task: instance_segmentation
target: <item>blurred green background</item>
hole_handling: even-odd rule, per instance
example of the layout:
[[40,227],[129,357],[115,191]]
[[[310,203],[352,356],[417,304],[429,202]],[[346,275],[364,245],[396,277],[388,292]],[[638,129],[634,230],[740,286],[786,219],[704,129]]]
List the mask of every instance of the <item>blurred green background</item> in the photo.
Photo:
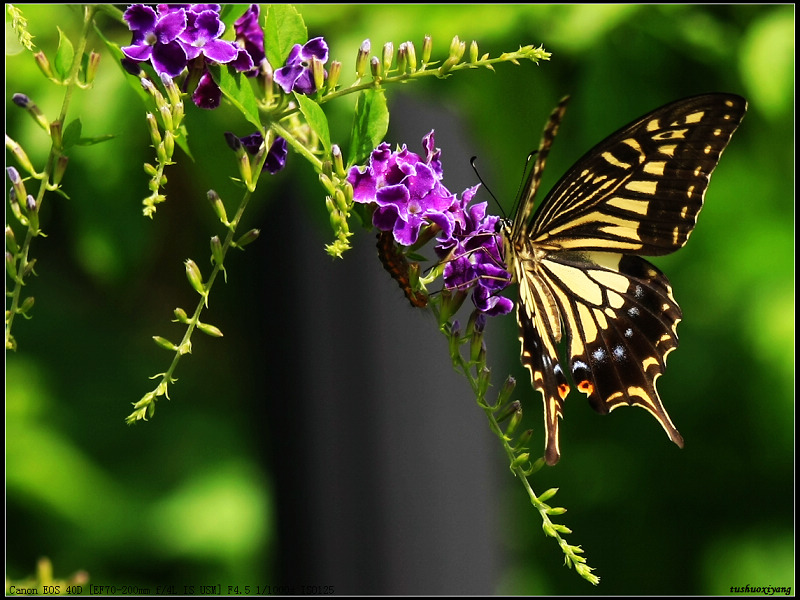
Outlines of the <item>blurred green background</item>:
[[[383,43],[434,37],[434,57],[443,57],[454,34],[494,56],[526,44],[542,44],[554,54],[549,62],[467,72],[387,89],[392,120],[387,141],[419,149],[420,136],[436,127],[448,189],[457,192],[476,183],[466,159],[476,154],[481,175],[509,211],[527,154],[537,147],[542,125],[560,96],[573,97],[547,166],[545,189],[590,147],[620,126],[669,101],[702,92],[725,91],[746,96],[750,110],[716,170],[698,226],[685,250],[653,261],[668,275],[685,316],[679,328],[681,341],[658,388],[687,445],[678,452],[644,411],[619,411],[602,419],[573,393],[562,426],[562,463],[533,477],[536,489],[561,488],[553,503],[570,509],[560,520],[575,532],[567,540],[582,546],[603,582],[595,589],[568,570],[491,439],[487,476],[460,464],[460,474],[495,493],[486,545],[470,547],[452,569],[454,579],[490,555],[486,579],[474,589],[414,586],[414,569],[342,586],[324,548],[318,548],[304,571],[286,557],[302,557],[302,541],[286,549],[293,525],[311,534],[329,526],[313,509],[302,518],[287,508],[302,502],[291,490],[315,490],[314,454],[286,450],[310,445],[326,428],[307,428],[312,415],[291,377],[273,381],[263,374],[282,370],[313,380],[326,366],[316,361],[282,366],[281,351],[299,357],[316,342],[302,321],[327,300],[308,292],[290,314],[274,308],[311,284],[291,243],[307,248],[334,274],[342,267],[324,259],[323,244],[331,241],[322,189],[310,169],[295,158],[255,202],[244,225],[265,230],[255,250],[231,257],[228,284],[214,286],[208,320],[226,332],[221,340],[195,336],[194,354],[182,360],[171,402],[160,400],[154,420],[128,428],[122,420],[171,357],[151,342],[153,334],[177,339],[181,329],[169,322],[174,306],[193,307],[196,297],[184,280],[182,260],[192,256],[207,273],[208,237],[220,231],[203,195],[212,186],[233,207],[235,165],[221,132],[251,133],[232,109],[188,112],[193,157],[168,170],[168,199],[151,222],[140,215],[147,182],[141,164],[152,159],[141,103],[96,37],[88,46],[104,54],[96,86],[75,96],[69,116],[81,116],[85,136],[115,134],[114,141],[74,151],[63,187],[70,199],[48,196],[41,212],[45,237],[33,243],[38,273],[25,290],[37,299],[32,320],[14,322],[19,351],[6,354],[6,573],[12,581],[31,576],[38,556],[51,557],[57,578],[85,568],[94,582],[154,589],[160,584],[284,584],[320,568],[328,579],[298,582],[339,586],[339,593],[674,594],[730,594],[730,586],[794,586],[794,6],[781,6],[544,6],[305,6],[299,7],[312,36],[324,35],[348,85],[358,47],[368,37],[375,55]],[[23,111],[9,102],[13,93],[27,93],[52,119],[58,114],[64,91],[43,79],[32,58],[10,41],[7,15],[6,128],[40,167],[49,142]],[[541,403],[518,364],[515,325],[511,318],[492,320],[490,358],[499,373],[513,372],[531,424],[539,431]],[[52,58],[59,28],[74,39],[81,23],[76,7],[22,5],[35,44]],[[403,305],[372,255],[372,237],[355,236],[379,285],[396,294],[390,317],[400,324],[435,328]],[[335,142],[348,139],[352,101],[326,106]],[[452,371],[443,342],[427,356],[406,352],[402,368],[413,371],[426,359],[439,371]],[[464,451],[474,442],[444,422],[426,432]],[[470,495],[444,489],[444,509],[457,510],[472,503]],[[118,24],[100,19],[108,38],[127,45],[130,33]],[[338,360],[360,354],[348,345],[349,322],[342,319]],[[365,312],[378,301],[369,288],[347,300]],[[379,457],[351,475],[366,490]],[[478,413],[465,389],[459,411]],[[385,411],[380,398],[372,398],[369,414]],[[365,442],[355,449],[368,456],[374,449]],[[387,366],[363,363],[364,373]]]

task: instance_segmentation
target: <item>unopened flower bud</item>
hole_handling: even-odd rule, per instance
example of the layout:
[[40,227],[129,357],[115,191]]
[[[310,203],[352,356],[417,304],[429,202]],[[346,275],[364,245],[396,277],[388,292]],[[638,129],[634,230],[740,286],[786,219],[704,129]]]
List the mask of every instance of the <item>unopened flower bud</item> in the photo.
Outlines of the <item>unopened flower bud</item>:
[[416,71],[417,67],[417,60],[415,48],[413,42],[409,41],[405,43],[407,59],[409,68],[412,73]]
[[510,467],[513,469],[517,468],[523,465],[528,462],[529,462],[530,458],[530,453],[524,452],[516,457],[511,463]]
[[170,162],[174,154],[175,137],[171,130],[164,131],[164,146],[167,160],[164,162],[166,163]]
[[338,210],[347,215],[349,209],[344,192],[340,189],[337,188],[334,192],[334,199]]
[[478,60],[478,51],[479,53],[477,42],[473,40],[470,45],[470,49],[469,56],[470,63],[476,63]]
[[35,212],[37,207],[35,198],[32,195],[28,194],[26,198],[26,208],[29,213],[34,212]]
[[185,266],[187,278],[194,289],[200,294],[204,296],[206,294],[202,280],[202,276],[199,268],[195,262],[191,259],[186,259]]
[[6,270],[11,279],[17,281],[17,275],[16,260],[12,253],[6,250],[5,256]]
[[146,119],[148,126],[150,130],[151,139],[154,146],[158,146],[162,140],[160,132],[157,121],[155,117],[152,113],[148,112],[146,115]]
[[237,247],[242,248],[247,245],[255,241],[259,237],[260,233],[260,229],[251,229],[236,241],[235,244]]
[[69,161],[69,157],[63,155],[59,155],[56,160],[53,176],[53,183],[57,186],[61,183],[67,167]]
[[164,125],[164,129],[168,131],[174,130],[174,125],[171,108],[165,105],[159,107],[159,113],[162,119]]
[[383,47],[382,58],[382,68],[384,73],[388,73],[391,68],[394,52],[394,47],[392,42],[386,42]]
[[497,401],[498,405],[504,405],[509,399],[514,389],[516,384],[516,380],[513,376],[509,376],[505,381],[498,394]]
[[7,225],[5,230],[6,248],[15,254],[19,251],[19,247],[17,242],[12,228]]
[[335,91],[341,72],[341,62],[336,60],[331,62],[328,75],[326,82],[326,88],[329,93]]
[[36,172],[26,153],[18,143],[7,135],[5,137],[6,147],[12,152],[22,168],[33,176]]
[[188,324],[189,320],[187,313],[181,308],[174,308],[174,314],[176,318],[175,322],[181,322],[179,323]]
[[364,76],[369,60],[369,54],[371,49],[370,40],[366,38],[362,43],[357,54],[356,65],[356,74],[359,79]]
[[18,309],[18,312],[23,315],[27,315],[27,313],[31,310],[35,303],[35,299],[33,296],[29,296],[24,300]]
[[228,226],[229,222],[227,216],[225,207],[220,197],[214,189],[208,191],[207,196],[217,217],[219,218],[223,225]]
[[27,96],[25,94],[17,93],[12,96],[12,101],[18,106],[24,108],[45,131],[49,133],[50,125],[46,117],[34,102]]
[[398,47],[397,60],[397,66],[398,74],[402,75],[405,74],[407,65],[407,52],[405,43],[403,43]]
[[347,174],[344,168],[343,161],[343,156],[340,148],[337,144],[333,144],[331,150],[333,165],[333,171],[336,175],[338,177],[342,179],[346,178]]
[[223,334],[220,329],[212,325],[206,323],[198,322],[197,324],[197,328],[204,333],[213,337],[223,337]]
[[181,102],[180,92],[173,80],[167,73],[160,74],[160,78],[171,104],[175,105]]
[[34,54],[34,59],[38,67],[45,76],[50,79],[55,79],[51,66],[47,57],[42,50]]
[[88,62],[85,79],[86,83],[89,84],[93,83],[94,79],[95,79],[101,57],[101,55],[95,51],[91,51],[89,55]]
[[322,90],[324,86],[325,80],[325,73],[324,69],[323,64],[316,56],[311,56],[311,71],[313,79],[315,86],[315,90]]
[[423,65],[427,64],[430,60],[431,55],[432,51],[432,39],[430,35],[425,35],[423,40],[422,53],[422,63]]
[[504,433],[508,437],[512,436],[516,429],[522,421],[523,416],[523,412],[519,404],[518,407],[511,416],[511,419]]
[[160,336],[153,336],[153,339],[157,345],[167,350],[173,351],[177,350],[177,346],[173,343],[166,339]]
[[63,122],[59,120],[51,122],[49,129],[54,148],[59,149],[59,150],[63,148]]
[[463,55],[465,51],[466,47],[465,43],[461,41],[457,34],[451,42],[449,50],[449,56],[457,59],[455,60],[460,60]]
[[211,238],[210,242],[210,246],[212,254],[213,263],[222,267],[224,260],[224,256],[223,247],[219,237],[215,235]]

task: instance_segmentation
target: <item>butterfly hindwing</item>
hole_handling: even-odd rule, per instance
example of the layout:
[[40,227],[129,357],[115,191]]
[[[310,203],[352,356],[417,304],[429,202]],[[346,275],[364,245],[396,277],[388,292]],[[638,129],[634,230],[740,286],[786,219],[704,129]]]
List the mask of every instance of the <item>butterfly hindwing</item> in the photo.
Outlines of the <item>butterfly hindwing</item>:
[[518,313],[523,364],[530,370],[533,387],[543,395],[546,435],[545,460],[552,465],[559,460],[558,424],[569,388],[557,354],[564,338],[567,362],[576,386],[598,412],[606,413],[625,405],[640,406],[652,414],[679,447],[684,442],[662,405],[655,382],[664,371],[667,355],[679,345],[676,330],[682,314],[665,275],[637,254],[662,255],[683,247],[694,227],[711,174],[746,110],[746,100],[730,94],[709,94],[671,103],[645,116],[608,137],[577,162],[557,184],[534,213],[532,205],[546,157],[565,108],[565,101],[553,112],[544,133],[537,160],[513,222],[503,229],[507,265],[520,287]]

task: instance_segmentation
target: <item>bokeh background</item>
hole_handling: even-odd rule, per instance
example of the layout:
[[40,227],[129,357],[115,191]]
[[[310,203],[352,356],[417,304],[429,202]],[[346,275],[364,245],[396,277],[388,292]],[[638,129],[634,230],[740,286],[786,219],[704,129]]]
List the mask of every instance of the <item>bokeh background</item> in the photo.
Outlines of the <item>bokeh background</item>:
[[[548,113],[563,94],[573,97],[545,173],[545,190],[585,151],[615,129],[666,102],[710,90],[738,93],[749,99],[750,110],[715,173],[698,226],[685,250],[653,261],[668,274],[682,308],[681,341],[658,388],[687,445],[680,452],[645,411],[622,410],[600,418],[573,392],[562,425],[562,462],[532,478],[535,489],[561,488],[552,503],[570,509],[560,518],[603,580],[596,589],[568,569],[505,461],[464,381],[453,373],[445,344],[429,314],[411,308],[375,258],[373,234],[359,230],[344,261],[332,261],[322,250],[331,240],[322,190],[310,168],[294,155],[287,170],[262,184],[243,225],[263,230],[258,242],[228,259],[228,284],[216,283],[206,319],[226,333],[221,340],[194,335],[194,353],[181,361],[170,401],[159,400],[154,420],[128,428],[123,419],[171,358],[150,336],[180,337],[171,310],[193,306],[197,297],[185,281],[182,262],[190,256],[208,273],[208,238],[219,231],[204,194],[214,187],[231,208],[237,200],[234,159],[223,143],[222,132],[251,133],[231,108],[188,114],[193,163],[182,155],[168,173],[168,199],[152,221],[140,215],[147,182],[141,164],[152,159],[142,105],[96,36],[88,46],[105,54],[94,89],[76,94],[69,116],[82,118],[84,135],[115,134],[113,142],[75,150],[63,185],[69,200],[50,195],[41,211],[45,237],[32,246],[38,273],[25,290],[37,299],[32,320],[14,322],[19,349],[6,354],[6,578],[18,582],[32,576],[38,557],[49,556],[58,579],[86,569],[92,583],[155,593],[157,586],[215,585],[274,591],[331,591],[355,594],[729,594],[732,586],[794,586],[794,6],[501,6],[306,6],[299,7],[312,36],[324,35],[349,84],[357,48],[368,37],[373,49],[433,35],[435,57],[443,57],[454,34],[493,55],[527,44],[542,44],[554,54],[549,62],[466,72],[389,88],[390,141],[420,151],[420,137],[435,128],[449,190],[458,192],[476,183],[469,156],[506,212],[511,210],[526,155],[535,148]],[[28,94],[52,119],[58,114],[64,91],[43,79],[29,54],[15,48],[6,29],[6,130],[41,166],[49,140],[10,99],[16,91]],[[513,316],[489,322],[489,359],[499,380],[514,373],[537,451],[541,443],[541,403],[520,367]],[[53,59],[59,27],[74,39],[81,19],[75,7],[23,5],[35,43]],[[326,104],[335,142],[347,142],[352,101]],[[126,45],[130,33],[104,18],[100,25],[110,39]]]

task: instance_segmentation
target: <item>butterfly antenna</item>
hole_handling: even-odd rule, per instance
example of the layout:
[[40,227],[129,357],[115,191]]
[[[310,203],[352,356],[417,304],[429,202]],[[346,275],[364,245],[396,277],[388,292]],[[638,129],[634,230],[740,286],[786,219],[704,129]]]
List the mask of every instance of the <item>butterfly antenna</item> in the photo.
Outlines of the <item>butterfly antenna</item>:
[[502,206],[495,195],[491,190],[485,182],[481,176],[479,171],[476,166],[477,157],[473,156],[470,160],[470,163],[478,179],[494,201],[497,206],[502,214],[504,219],[507,218],[506,214]]

